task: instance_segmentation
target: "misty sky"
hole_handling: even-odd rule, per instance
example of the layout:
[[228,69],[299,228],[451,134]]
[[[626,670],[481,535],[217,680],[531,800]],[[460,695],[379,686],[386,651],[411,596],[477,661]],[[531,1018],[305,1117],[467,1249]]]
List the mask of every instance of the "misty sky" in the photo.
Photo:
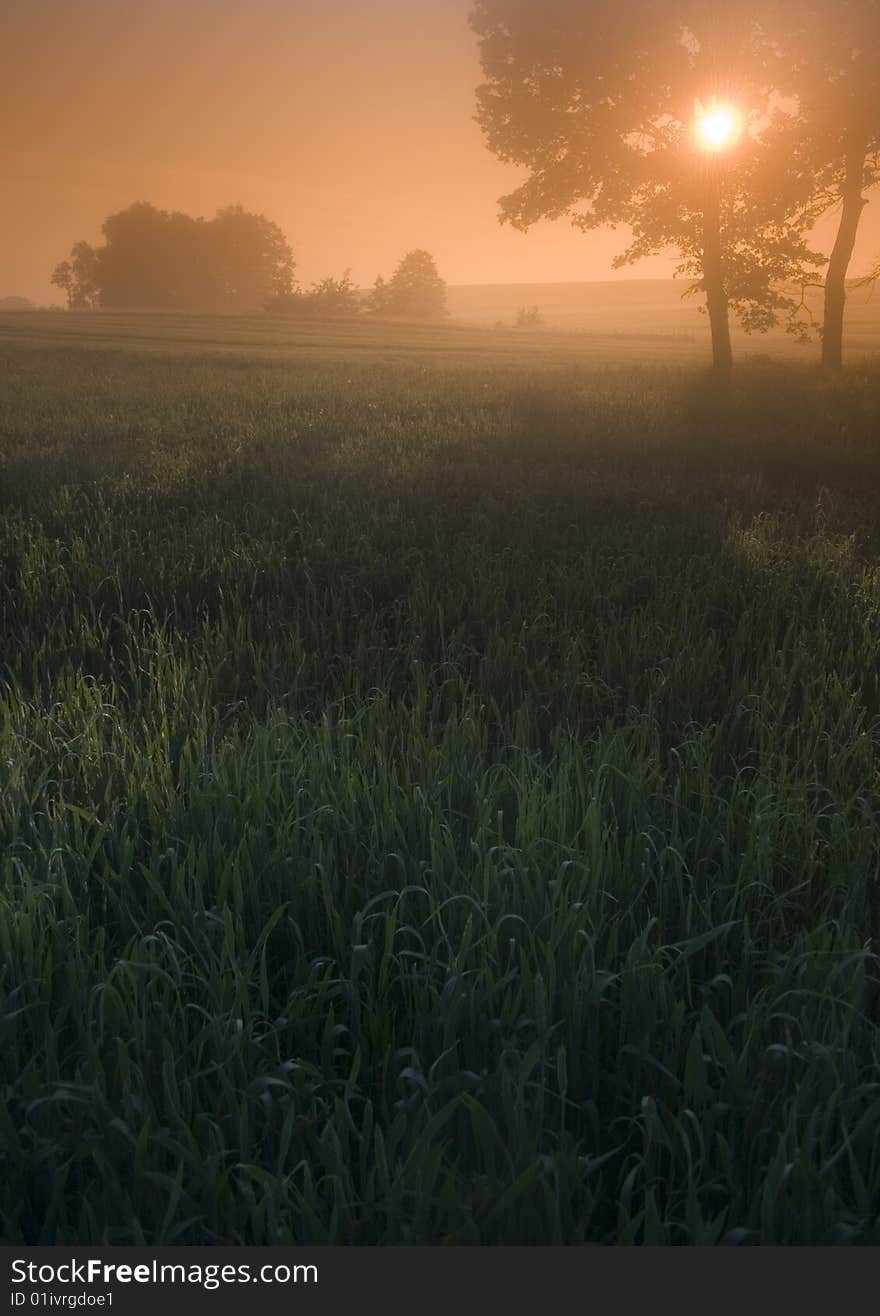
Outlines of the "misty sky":
[[[4,64],[0,77],[0,296],[18,294],[44,302],[62,300],[48,282],[49,272],[78,238],[98,242],[104,216],[137,199],[207,217],[231,201],[268,214],[287,232],[304,283],[349,266],[357,283],[369,284],[414,245],[431,249],[450,283],[577,281],[621,277],[664,277],[673,263],[661,257],[615,275],[609,261],[625,244],[625,233],[580,234],[564,222],[539,225],[526,236],[496,223],[497,198],[519,182],[519,171],[500,165],[485,148],[474,115],[474,88],[480,80],[475,38],[466,23],[469,0],[0,0]],[[880,251],[880,197],[867,212],[853,270],[868,266]]]

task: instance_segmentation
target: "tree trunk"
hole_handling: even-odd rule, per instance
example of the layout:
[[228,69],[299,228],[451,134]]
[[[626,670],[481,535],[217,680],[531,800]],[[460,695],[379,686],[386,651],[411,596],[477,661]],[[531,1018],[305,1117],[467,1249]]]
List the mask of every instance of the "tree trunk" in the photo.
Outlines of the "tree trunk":
[[849,143],[846,159],[846,178],[842,194],[843,206],[840,224],[826,277],[822,353],[822,363],[827,368],[839,370],[843,363],[843,334],[846,299],[846,279],[855,246],[862,211],[867,203],[862,193],[866,155],[866,148],[863,142],[854,140]]
[[720,378],[727,379],[731,375],[733,360],[729,320],[729,306],[724,276],[721,235],[721,216],[720,177],[717,164],[713,163],[707,187],[704,209],[703,242],[703,285],[705,290],[712,337],[713,369]]

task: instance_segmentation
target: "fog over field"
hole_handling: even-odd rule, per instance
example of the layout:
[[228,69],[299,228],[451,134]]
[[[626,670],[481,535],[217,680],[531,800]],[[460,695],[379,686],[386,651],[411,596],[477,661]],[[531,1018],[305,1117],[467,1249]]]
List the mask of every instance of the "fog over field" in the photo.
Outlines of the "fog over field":
[[[476,324],[512,323],[520,307],[538,306],[549,327],[586,331],[593,333],[654,334],[694,337],[704,344],[710,330],[705,314],[700,314],[700,296],[687,293],[687,280],[634,280],[582,283],[516,284],[449,286],[449,311],[456,320]],[[847,306],[847,332],[852,348],[880,352],[880,291],[870,285],[850,289]],[[763,351],[770,343],[775,351],[787,345],[804,354],[782,328],[768,335],[739,335],[743,350]],[[806,295],[805,321],[816,326],[821,323],[822,290],[810,288]]]
[[[370,352],[383,341],[417,350],[421,342],[464,355],[504,350],[542,356],[549,351],[587,360],[598,356],[605,360],[704,360],[709,340],[709,326],[698,296],[687,294],[684,280],[635,280],[586,283],[472,285],[447,287],[448,322],[442,326],[420,326],[413,322],[383,325],[335,324],[326,330],[315,324],[305,332],[296,322],[267,320],[263,315],[244,320],[227,317],[215,336],[227,351],[235,340],[252,346],[261,341],[266,348],[310,344],[323,336],[339,344],[348,338]],[[65,340],[74,333],[79,341],[114,340],[119,323],[122,343],[131,335],[136,339],[201,336],[204,330],[186,328],[179,322],[187,318],[197,327],[199,316],[176,316],[160,329],[160,312],[146,317],[142,325],[108,311],[97,320],[4,314],[0,309],[0,337]],[[780,326],[767,334],[733,333],[737,348],[744,356],[765,354],[808,363],[816,354],[822,306],[821,289],[807,291],[803,320],[811,326],[811,342],[799,343]],[[871,285],[851,288],[847,302],[846,348],[855,358],[880,354],[880,293]],[[518,312],[536,307],[544,323],[539,329],[515,329]],[[480,330],[469,338],[462,330]]]

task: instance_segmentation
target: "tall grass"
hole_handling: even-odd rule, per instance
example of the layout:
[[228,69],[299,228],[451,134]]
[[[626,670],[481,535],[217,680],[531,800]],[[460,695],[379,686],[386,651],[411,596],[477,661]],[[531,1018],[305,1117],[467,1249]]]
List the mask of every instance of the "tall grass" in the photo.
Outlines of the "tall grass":
[[863,1243],[880,1241],[878,766],[880,746],[880,374],[867,365],[832,383],[793,369],[752,366],[722,403],[689,371],[424,362],[132,352],[6,345],[0,405],[0,876],[0,1207],[5,1241],[145,1243]]

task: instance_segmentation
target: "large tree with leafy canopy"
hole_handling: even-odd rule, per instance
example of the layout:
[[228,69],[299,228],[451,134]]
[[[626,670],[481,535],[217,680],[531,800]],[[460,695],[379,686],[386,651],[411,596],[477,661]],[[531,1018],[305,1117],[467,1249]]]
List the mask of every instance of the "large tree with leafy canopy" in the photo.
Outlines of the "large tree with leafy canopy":
[[97,305],[102,308],[135,309],[150,308],[244,312],[261,309],[266,299],[291,292],[295,262],[282,229],[263,215],[251,213],[238,204],[220,210],[212,220],[161,210],[146,202],[138,202],[108,217],[102,227],[105,243],[96,248],[77,242],[69,260],[56,267],[51,280],[67,292],[70,307]]
[[[501,201],[501,219],[525,230],[539,219],[567,217],[583,230],[626,223],[634,235],[619,264],[672,248],[680,254],[679,270],[704,292],[711,325],[715,367],[726,374],[731,364],[729,317],[732,309],[748,329],[765,328],[798,305],[785,286],[808,281],[820,259],[811,253],[786,195],[766,182],[771,175],[760,130],[771,105],[773,58],[756,22],[756,4],[733,0],[724,6],[681,0],[631,0],[615,7],[602,0],[477,0],[470,22],[478,35],[485,83],[478,91],[478,118],[490,149],[501,159],[527,169],[525,181]],[[734,106],[738,131],[718,150],[694,133],[699,107]]]

